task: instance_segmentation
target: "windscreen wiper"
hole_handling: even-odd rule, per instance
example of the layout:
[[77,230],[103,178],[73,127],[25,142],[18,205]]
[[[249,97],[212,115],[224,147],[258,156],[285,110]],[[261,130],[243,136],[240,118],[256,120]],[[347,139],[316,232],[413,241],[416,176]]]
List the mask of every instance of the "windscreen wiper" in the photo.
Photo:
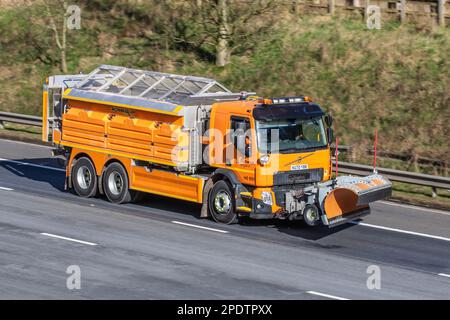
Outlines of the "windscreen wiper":
[[326,147],[326,145],[322,146],[318,146],[305,148],[295,148],[281,149],[278,151],[283,152],[308,152],[312,151]]

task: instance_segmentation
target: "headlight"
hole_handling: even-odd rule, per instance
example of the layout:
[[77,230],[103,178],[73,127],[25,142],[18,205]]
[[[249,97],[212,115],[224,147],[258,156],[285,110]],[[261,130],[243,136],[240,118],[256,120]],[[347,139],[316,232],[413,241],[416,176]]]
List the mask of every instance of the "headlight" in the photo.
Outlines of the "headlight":
[[260,164],[264,165],[268,163],[269,161],[269,157],[268,155],[264,155],[260,157],[259,160]]
[[264,204],[271,205],[273,204],[272,195],[272,193],[270,192],[264,191],[262,192],[261,193],[261,197]]

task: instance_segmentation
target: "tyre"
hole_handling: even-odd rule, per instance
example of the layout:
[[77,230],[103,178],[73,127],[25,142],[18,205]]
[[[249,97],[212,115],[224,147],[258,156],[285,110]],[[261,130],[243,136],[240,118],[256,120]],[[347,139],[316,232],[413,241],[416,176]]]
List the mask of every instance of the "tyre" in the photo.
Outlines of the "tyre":
[[214,185],[210,192],[208,201],[208,205],[210,213],[213,219],[217,222],[227,224],[231,224],[236,223],[238,219],[234,206],[234,196],[232,191],[229,185],[224,181],[217,181]]
[[303,218],[305,222],[308,226],[317,226],[319,223],[319,213],[318,208],[314,205],[308,204],[310,205],[306,205],[303,211]]
[[144,192],[139,191],[135,190],[130,190],[131,195],[132,197],[131,202],[133,203],[137,203],[141,202],[145,199],[146,193]]
[[72,183],[75,193],[82,197],[94,197],[97,193],[97,177],[96,173],[95,168],[91,160],[85,157],[81,157],[75,161],[72,170]]
[[109,165],[106,169],[102,180],[103,182],[103,189],[106,196],[109,201],[113,203],[118,203],[118,204],[130,202],[132,199],[132,193],[129,189],[129,182],[127,173],[124,167],[120,163],[114,162]]

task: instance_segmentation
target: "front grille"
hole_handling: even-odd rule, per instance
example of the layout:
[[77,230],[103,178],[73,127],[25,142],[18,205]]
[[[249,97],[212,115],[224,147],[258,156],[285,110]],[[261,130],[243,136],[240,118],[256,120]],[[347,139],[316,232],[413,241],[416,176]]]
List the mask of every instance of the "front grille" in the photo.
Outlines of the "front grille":
[[323,177],[323,168],[318,168],[316,169],[298,170],[282,172],[276,173],[273,178],[274,186],[294,184],[306,184],[311,183],[318,182],[322,181]]
[[285,199],[286,201],[285,194],[292,191],[293,191],[297,193],[303,193],[303,186],[299,185],[287,185],[283,186],[277,186],[273,187],[273,191],[275,195],[276,205],[277,205],[284,208],[285,206]]

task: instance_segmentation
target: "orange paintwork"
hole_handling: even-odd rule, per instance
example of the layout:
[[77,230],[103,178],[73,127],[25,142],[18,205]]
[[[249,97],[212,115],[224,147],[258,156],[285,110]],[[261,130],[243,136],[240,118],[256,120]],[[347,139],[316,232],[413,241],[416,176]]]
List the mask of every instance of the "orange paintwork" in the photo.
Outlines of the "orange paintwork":
[[324,208],[328,219],[330,219],[350,213],[361,209],[369,207],[367,206],[357,206],[356,204],[358,200],[358,195],[349,189],[342,188],[338,188],[330,192],[326,198],[324,204]]
[[58,129],[54,129],[52,135],[52,139],[54,144],[60,144],[61,140],[61,131]]
[[42,116],[42,139],[44,142],[48,142],[48,134],[47,136],[48,128],[48,91],[46,90],[43,91],[42,100],[43,109]]
[[188,134],[182,131],[183,120],[181,117],[116,107],[88,102],[73,101],[69,100],[67,112],[63,114],[62,125],[62,133],[58,130],[53,131],[53,141],[63,146],[72,147],[71,157],[67,170],[68,177],[74,158],[81,154],[85,154],[90,157],[96,167],[97,175],[101,175],[107,162],[112,160],[122,162],[129,176],[131,189],[153,193],[196,202],[202,202],[203,180],[171,172],[159,170],[147,171],[144,167],[132,166],[132,159],[172,166],[178,166],[188,161]]
[[[211,113],[211,128],[219,130],[217,131],[211,130],[209,142],[209,153],[210,165],[214,167],[223,168],[233,171],[241,182],[244,184],[257,187],[253,192],[252,196],[257,199],[261,199],[261,191],[270,191],[273,184],[273,175],[278,172],[287,171],[291,170],[291,165],[307,164],[309,169],[320,168],[324,168],[324,174],[323,181],[328,181],[331,177],[331,168],[330,149],[328,148],[312,152],[285,154],[271,154],[269,163],[265,165],[260,164],[257,160],[264,155],[258,151],[255,130],[255,123],[252,117],[252,112],[255,106],[263,101],[257,100],[249,100],[245,101],[238,101],[217,103],[213,105]],[[230,128],[230,118],[233,116],[247,118],[250,122],[252,132],[251,141],[251,150],[252,158],[250,163],[236,163],[232,161],[231,165],[226,165],[226,149],[230,147],[230,143],[223,132]],[[272,212],[274,213],[282,209],[275,204],[272,207]],[[305,157],[305,159],[297,161],[300,156]],[[242,156],[238,151],[236,151],[237,157]],[[275,199],[273,193],[271,198]]]
[[70,176],[72,167],[75,159],[80,156],[86,156],[91,159],[95,167],[97,175],[101,177],[106,164],[111,161],[117,161],[121,163],[127,171],[130,182],[130,189],[166,196],[189,201],[202,203],[202,194],[204,182],[203,179],[191,177],[166,171],[158,170],[147,171],[144,167],[137,166],[133,166],[131,158],[122,156],[114,156],[96,151],[89,150],[89,148],[73,148],[71,154],[68,165],[66,168],[66,175]]
[[69,101],[69,109],[63,116],[62,145],[83,145],[100,149],[106,152],[118,153],[131,156],[137,159],[144,159],[156,163],[165,164],[176,166],[188,161],[188,134],[181,131],[182,123],[182,118],[149,112],[117,108],[107,105],[101,105],[87,102]]
[[[251,123],[251,127],[254,131],[254,122],[252,118],[252,111],[255,105],[255,101],[233,101],[214,104],[211,111],[210,126],[211,129],[209,151],[210,165],[214,167],[227,169],[233,171],[241,182],[244,184],[255,185],[255,164],[245,163],[245,160],[241,161],[242,163],[237,164],[235,159],[226,159],[228,149],[232,147],[231,140],[227,135],[227,130],[230,130],[230,117],[234,116],[248,119]],[[256,138],[253,133],[251,143],[253,155],[256,150]],[[240,153],[236,151],[236,155],[242,157]],[[225,163],[230,162],[231,166]]]
[[[189,135],[183,129],[184,117],[86,101],[68,99],[66,112],[62,115],[62,130],[53,130],[53,143],[72,148],[66,175],[70,176],[73,160],[81,154],[86,154],[93,162],[100,177],[108,161],[118,161],[123,164],[129,176],[131,189],[153,193],[196,202],[202,202],[202,193],[205,179],[161,170],[149,170],[142,166],[132,166],[133,160],[140,160],[172,167],[183,166],[188,162]],[[210,127],[212,131],[208,137],[202,137],[203,143],[209,145],[209,163],[211,167],[232,170],[242,184],[255,187],[251,195],[260,200],[262,191],[272,191],[274,173],[291,170],[291,165],[308,164],[309,169],[324,168],[324,180],[330,179],[331,165],[329,148],[313,152],[289,154],[271,155],[269,163],[264,166],[257,161],[263,154],[258,151],[255,130],[255,122],[251,115],[255,106],[263,101],[257,99],[240,101],[222,102],[213,104],[210,119]],[[227,161],[226,150],[232,147],[230,143],[223,135],[230,127],[230,120],[232,116],[248,118],[252,133],[249,141],[251,148],[251,158],[249,159],[237,151],[237,155]],[[271,209],[274,213],[282,209],[274,203]],[[298,157],[308,155],[305,159],[298,161]],[[220,135],[213,131],[218,130]]]

